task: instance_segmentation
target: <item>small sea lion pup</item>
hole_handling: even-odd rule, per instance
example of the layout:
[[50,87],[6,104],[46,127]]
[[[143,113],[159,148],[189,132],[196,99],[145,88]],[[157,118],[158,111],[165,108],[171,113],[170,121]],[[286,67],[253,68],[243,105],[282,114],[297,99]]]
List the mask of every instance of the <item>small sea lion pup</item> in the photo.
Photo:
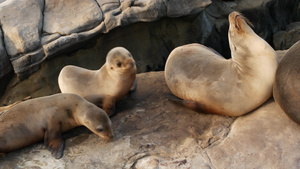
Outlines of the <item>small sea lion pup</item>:
[[172,96],[168,96],[171,100],[175,101],[195,110],[210,113],[229,116],[239,116],[248,113],[259,106],[271,97],[275,73],[278,63],[278,59],[276,53],[270,45],[257,35],[253,31],[248,24],[252,24],[244,16],[237,12],[232,12],[229,16],[229,21],[230,25],[228,35],[231,52],[231,59],[226,59],[210,49],[200,44],[190,44],[178,47],[171,52],[167,60],[165,68],[165,79],[168,86],[172,93],[178,97]]
[[64,148],[64,142],[62,138],[62,133],[78,126],[84,125],[94,133],[107,140],[111,140],[113,137],[113,132],[111,126],[111,122],[107,114],[103,110],[79,96],[74,94],[54,94],[56,95],[47,96],[33,99],[22,102],[14,106],[0,114],[0,153],[7,153],[40,141],[44,139],[44,143],[51,152],[54,157],[58,159],[62,157]]
[[283,57],[280,62],[278,68],[276,72],[273,93],[274,98],[277,103],[286,114],[294,121],[299,124],[300,124],[300,72],[300,41],[299,41],[293,45]]
[[122,47],[116,47],[108,52],[106,59],[106,63],[98,70],[90,70],[78,67],[69,65],[64,67],[61,71],[59,75],[58,80],[59,87],[62,93],[74,93],[79,95],[83,97],[87,100],[91,102],[104,109],[104,110],[109,116],[113,114],[115,110],[115,103],[119,101],[125,97],[130,91],[135,89],[136,85],[135,79],[136,77],[136,65],[134,59],[129,51]]

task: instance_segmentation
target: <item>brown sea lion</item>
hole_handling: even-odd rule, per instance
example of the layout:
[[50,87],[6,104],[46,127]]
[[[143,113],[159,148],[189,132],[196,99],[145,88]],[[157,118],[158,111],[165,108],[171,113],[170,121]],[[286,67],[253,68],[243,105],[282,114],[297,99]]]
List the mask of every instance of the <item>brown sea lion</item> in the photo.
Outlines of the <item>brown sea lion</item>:
[[272,87],[274,80],[275,73],[278,63],[278,59],[276,53],[270,45],[256,34],[248,25],[250,22],[244,16],[237,12],[232,12],[229,16],[229,21],[230,25],[228,35],[232,57],[231,59],[226,59],[221,56],[210,49],[200,44],[190,44],[178,47],[171,52],[167,60],[165,68],[165,80],[172,93],[180,98],[171,97],[170,99],[185,105],[195,110],[222,115],[231,116],[239,116],[247,113],[258,107],[272,96]]
[[83,125],[99,136],[107,140],[111,140],[113,136],[113,132],[111,126],[111,122],[107,114],[103,110],[79,96],[75,94],[54,94],[56,95],[47,96],[33,99],[22,102],[14,106],[0,114],[0,153],[5,153],[13,151],[42,140],[44,139],[44,143],[55,158],[62,158],[64,147],[64,142],[62,138],[62,133],[78,126],[82,126]]
[[282,58],[279,64],[276,72],[274,85],[273,92],[274,99],[284,112],[294,121],[299,124],[300,124],[300,72],[300,41],[298,41],[298,42],[294,44]]
[[135,89],[136,67],[135,61],[129,51],[122,47],[116,47],[109,51],[107,55],[106,62],[99,70],[90,70],[74,66],[65,66],[61,71],[59,75],[58,80],[59,87],[62,93],[74,93],[79,95],[83,97],[87,100],[103,108],[105,112],[109,115],[113,114],[115,110],[115,103],[119,101],[125,97],[130,91]]

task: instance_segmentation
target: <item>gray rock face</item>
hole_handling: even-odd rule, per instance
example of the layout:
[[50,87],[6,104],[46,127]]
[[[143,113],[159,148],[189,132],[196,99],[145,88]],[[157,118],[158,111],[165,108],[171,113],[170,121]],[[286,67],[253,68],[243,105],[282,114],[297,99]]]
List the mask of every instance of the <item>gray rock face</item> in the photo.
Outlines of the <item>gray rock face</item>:
[[3,38],[3,34],[1,30],[0,31],[0,77],[2,77],[7,74],[11,71],[12,71],[12,66],[10,62],[9,58],[4,47],[4,44],[2,40]]
[[273,36],[274,47],[277,49],[284,50],[289,48],[294,44],[300,39],[300,22],[294,22],[288,25],[286,30],[282,30],[275,33]]
[[40,143],[25,148],[8,154],[4,157],[0,157],[1,168],[39,168],[99,168],[103,169],[120,168],[190,168],[194,169],[203,168],[289,168],[293,169],[299,168],[299,158],[300,126],[289,119],[280,109],[272,99],[256,110],[244,116],[236,118],[194,112],[181,106],[171,102],[164,96],[170,92],[165,83],[163,72],[142,73],[137,76],[138,84],[137,90],[122,101],[117,104],[117,114],[111,118],[116,139],[111,142],[106,142],[83,127],[74,129],[64,134],[66,141],[66,148],[62,159],[56,160],[52,157],[50,152]]
[[[197,36],[198,42],[214,48],[227,57],[230,57],[230,52],[228,46],[227,34],[228,26],[227,16],[231,11],[236,10],[245,14],[253,23],[258,34],[272,44],[273,31],[285,30],[285,26],[291,22],[294,14],[296,20],[298,15],[296,10],[300,0],[281,1],[279,0],[248,1],[197,0],[199,1],[185,0],[148,0],[144,1],[140,0],[85,0],[87,1],[71,0],[25,0],[21,1],[13,0],[0,1],[0,2],[0,18],[4,39],[4,47],[13,67],[14,72],[18,75],[20,79],[25,79],[38,69],[42,61],[57,55],[67,50],[75,48],[81,43],[85,43],[92,38],[102,33],[107,33],[118,27],[128,25],[137,22],[152,22],[164,17],[179,17],[189,15],[197,14],[199,18],[199,23],[200,31]],[[193,32],[186,32],[187,36],[191,36]],[[0,78],[4,76],[8,72],[3,72]]]
[[61,35],[69,35],[73,33],[77,33],[89,30],[95,27],[100,24],[103,19],[102,12],[95,0],[87,0],[83,1],[79,0],[46,0],[45,2],[44,19],[43,32],[51,34],[59,33]]
[[42,19],[42,10],[44,6],[44,0],[25,0],[27,1],[9,0],[11,1],[6,1],[0,4],[0,20],[2,28],[4,40],[4,46],[9,57],[15,73],[20,74],[27,71],[27,74],[30,74],[36,70],[36,65],[39,65],[43,60],[46,57],[41,49],[40,39],[41,35]]
[[[166,5],[172,8],[177,1],[171,1],[170,6],[168,1],[153,0],[149,1],[120,0],[102,1],[88,0],[84,1],[76,0],[26,0],[22,1],[12,0],[8,0],[0,3],[0,19],[4,37],[5,48],[13,66],[14,72],[22,79],[26,78],[35,71],[43,60],[52,56],[79,43],[87,40],[100,33],[105,33],[116,27],[142,21],[147,22],[157,20],[163,17],[167,16],[167,9]],[[182,1],[184,8],[178,11],[174,11],[170,13],[170,17],[177,16],[182,16],[201,11],[206,6],[210,4],[211,0],[201,0],[196,2]]]

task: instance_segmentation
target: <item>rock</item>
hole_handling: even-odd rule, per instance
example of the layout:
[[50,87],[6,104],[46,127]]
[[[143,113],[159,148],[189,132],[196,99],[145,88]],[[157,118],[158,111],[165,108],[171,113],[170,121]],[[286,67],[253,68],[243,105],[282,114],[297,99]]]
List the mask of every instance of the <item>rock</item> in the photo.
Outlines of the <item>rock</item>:
[[[137,66],[138,72],[155,71],[164,69],[166,59],[171,51],[177,46],[193,42],[197,42],[197,37],[201,37],[201,33],[199,30],[199,22],[197,17],[186,17],[182,18],[165,18],[154,22],[146,23],[136,23],[123,27],[119,27],[111,31],[107,34],[101,34],[98,37],[81,44],[81,50],[73,51],[63,51],[71,53],[58,55],[55,57],[49,57],[45,63],[41,65],[41,69],[24,81],[20,81],[14,76],[7,88],[5,94],[1,97],[0,104],[1,105],[16,101],[30,95],[38,97],[49,94],[50,93],[41,93],[43,88],[50,88],[58,92],[57,83],[58,74],[63,66],[70,65],[75,65],[90,69],[99,69],[105,61],[106,57],[108,51],[117,46],[123,46],[131,52],[136,62]],[[54,51],[55,47],[55,41],[44,47],[44,51]],[[55,35],[48,38],[59,38],[63,41],[68,39],[70,43],[66,43],[66,45],[71,44],[72,40],[70,40],[64,36]],[[69,36],[76,38],[83,38],[87,36],[77,36]],[[16,88],[17,85],[25,88]],[[187,34],[187,32],[193,32],[193,34]],[[49,47],[54,49],[46,49]],[[80,35],[85,33],[83,31]],[[74,47],[69,49],[74,49]]]
[[14,72],[18,74],[27,71],[27,75],[24,76],[23,79],[27,77],[34,72],[34,69],[36,69],[36,65],[39,65],[44,59],[44,55],[41,49],[40,37],[41,33],[42,21],[42,12],[44,5],[44,0],[26,0],[22,1],[14,0],[9,0],[11,1],[6,1],[0,4],[0,20],[2,28],[4,40],[4,45],[7,53],[12,63],[13,68]]
[[274,32],[273,38],[274,48],[278,50],[284,50],[288,49],[295,43],[300,39],[300,22],[293,22],[287,26],[286,30],[282,30],[275,33]]
[[277,55],[279,60],[279,62],[288,50],[276,50]]
[[83,1],[79,0],[47,0],[45,1],[44,20],[43,31],[49,34],[53,34],[58,33],[62,35],[69,35],[73,33],[78,33],[92,29],[99,25],[103,19],[102,12],[95,0],[87,0]]
[[276,103],[271,99],[257,110],[247,115],[240,117],[231,125],[231,129],[229,135],[219,144],[215,146],[212,146],[207,149],[207,153],[211,160],[211,161],[215,168],[290,168],[299,168],[299,153],[300,149],[299,145],[300,137],[299,133],[300,131],[300,126],[295,123],[284,114]]
[[1,30],[0,31],[0,78],[4,76],[10,72],[12,71],[12,66],[10,62],[9,58],[4,47],[4,44],[2,40],[3,38],[3,34]]
[[[3,31],[5,47],[8,55],[12,63],[14,72],[18,75],[21,80],[26,78],[38,69],[42,61],[70,50],[79,49],[82,43],[87,43],[92,38],[102,33],[108,33],[117,27],[124,26],[137,22],[152,22],[165,17],[178,17],[190,15],[198,15],[198,28],[193,31],[183,33],[187,36],[195,36],[196,42],[200,42],[217,50],[227,58],[229,58],[230,54],[227,37],[228,23],[227,18],[229,13],[235,10],[242,12],[252,21],[258,34],[272,44],[273,31],[284,30],[287,24],[291,22],[291,16],[298,15],[296,10],[299,5],[299,0],[284,1],[274,0],[253,1],[247,0],[243,1],[201,0],[197,1],[187,0],[148,0],[144,1],[140,0],[101,0],[73,1],[69,0],[57,1],[26,0],[21,2],[14,0],[9,1],[0,1],[0,7],[3,11],[0,16]],[[196,35],[194,35],[194,31],[201,31]],[[16,15],[9,15],[13,11]],[[23,18],[25,12],[27,18]],[[257,13],[261,16],[257,18]]]
[[[170,17],[177,17],[187,15],[195,14],[201,12],[201,11],[205,9],[203,8],[211,4],[213,2],[210,0],[199,1],[189,0],[163,0],[166,5],[167,9],[167,16]],[[191,8],[192,7],[194,8]]]
[[[26,78],[38,69],[42,61],[60,53],[88,40],[100,33],[106,33],[118,26],[124,26],[136,22],[147,22],[154,21],[167,16],[167,11],[166,2],[158,0],[151,1],[117,0],[93,1],[95,0],[82,1],[78,1],[65,0],[61,1],[27,0],[20,2],[16,0],[0,1],[0,19],[3,32],[5,47],[8,55],[12,63],[14,71],[18,75],[21,80]],[[173,11],[170,15],[171,17],[188,15],[189,14],[199,12],[206,6],[211,3],[210,0],[202,0],[192,4],[192,1],[182,2],[185,8],[178,11]],[[174,4],[176,1],[169,2]]]
[[290,120],[280,109],[272,99],[256,110],[244,116],[235,118],[195,112],[169,101],[165,96],[169,91],[165,82],[163,72],[151,72],[137,75],[138,86],[136,91],[117,104],[117,114],[111,118],[116,139],[111,142],[104,141],[84,127],[74,129],[64,134],[66,145],[63,158],[59,160],[55,160],[42,144],[38,143],[8,154],[4,157],[0,157],[1,168],[54,168],[100,168],[104,169],[117,168],[220,168],[298,168],[300,133],[300,126]]

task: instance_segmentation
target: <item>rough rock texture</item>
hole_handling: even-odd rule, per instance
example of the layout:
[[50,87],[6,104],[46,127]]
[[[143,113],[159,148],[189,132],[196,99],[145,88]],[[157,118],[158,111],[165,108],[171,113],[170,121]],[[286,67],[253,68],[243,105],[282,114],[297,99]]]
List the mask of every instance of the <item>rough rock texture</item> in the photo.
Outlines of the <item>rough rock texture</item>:
[[106,142],[83,127],[72,130],[63,135],[66,139],[66,147],[63,158],[56,161],[41,143],[36,144],[8,154],[4,157],[0,157],[0,168],[69,168],[99,168],[103,169],[120,168],[190,168],[194,169],[205,168],[299,168],[300,134],[300,126],[289,119],[280,109],[272,99],[256,110],[244,116],[236,118],[200,113],[195,112],[173,103],[166,99],[165,95],[170,92],[165,83],[163,72],[152,72],[137,75],[138,87],[136,91],[122,101],[117,104],[117,114],[111,118],[116,138],[113,142]]
[[10,59],[14,69],[15,73],[22,75],[24,74],[30,74],[37,70],[36,65],[38,65],[42,62],[45,57],[40,43],[42,23],[43,18],[42,15],[42,10],[44,6],[44,0],[30,0],[22,1],[14,0],[10,0],[4,2],[0,4],[0,16],[1,28],[3,33],[4,41],[3,47],[5,47],[7,53]]
[[[200,0],[192,3],[189,1],[180,1],[185,8],[168,13],[168,7],[173,9],[174,4],[178,1],[163,1],[159,0],[143,1],[126,0],[116,1],[102,1],[88,0],[84,1],[76,0],[26,0],[22,1],[14,0],[6,0],[0,4],[0,20],[4,36],[5,47],[12,63],[15,72],[19,75],[20,79],[26,78],[31,74],[38,69],[37,67],[45,58],[50,57],[80,42],[85,41],[98,34],[106,32],[118,26],[122,26],[141,21],[145,21],[150,22],[168,16],[173,17],[177,17],[198,12],[204,9],[204,7],[210,4],[211,0]],[[115,9],[111,8],[114,4],[118,4]],[[101,9],[104,5],[104,10]]]
[[[199,0],[195,1],[191,0],[88,0],[84,1],[74,0],[25,0],[21,1],[15,0],[2,0],[0,3],[0,20],[4,38],[4,43],[3,47],[5,48],[14,70],[21,80],[26,78],[39,69],[41,62],[48,58],[55,56],[70,49],[78,48],[78,44],[85,43],[92,38],[102,33],[107,33],[117,27],[128,25],[137,22],[150,22],[158,20],[165,17],[177,17],[189,15],[197,15],[199,31],[197,35],[187,32],[187,34],[194,35],[197,39],[197,41],[213,48],[227,57],[230,56],[227,37],[228,24],[227,17],[231,11],[236,10],[245,14],[253,23],[258,34],[272,44],[274,32],[285,31],[287,25],[298,18],[299,0],[282,1],[280,0],[238,0],[234,1],[212,0]],[[0,78],[2,78],[7,72],[3,72]],[[8,73],[12,70],[8,69]]]
[[289,48],[300,39],[300,22],[293,22],[287,26],[286,30],[279,31],[274,34],[273,37],[274,47],[277,49],[284,50]]
[[0,77],[2,77],[9,73],[11,70],[12,72],[12,66],[9,59],[3,44],[2,38],[3,40],[3,34],[1,30],[0,31]]
[[77,33],[79,32],[86,31],[95,27],[100,24],[103,19],[102,12],[95,0],[87,0],[83,1],[79,0],[45,0],[44,21],[43,28],[43,32],[51,34],[59,33],[61,35],[69,35],[73,33]]

